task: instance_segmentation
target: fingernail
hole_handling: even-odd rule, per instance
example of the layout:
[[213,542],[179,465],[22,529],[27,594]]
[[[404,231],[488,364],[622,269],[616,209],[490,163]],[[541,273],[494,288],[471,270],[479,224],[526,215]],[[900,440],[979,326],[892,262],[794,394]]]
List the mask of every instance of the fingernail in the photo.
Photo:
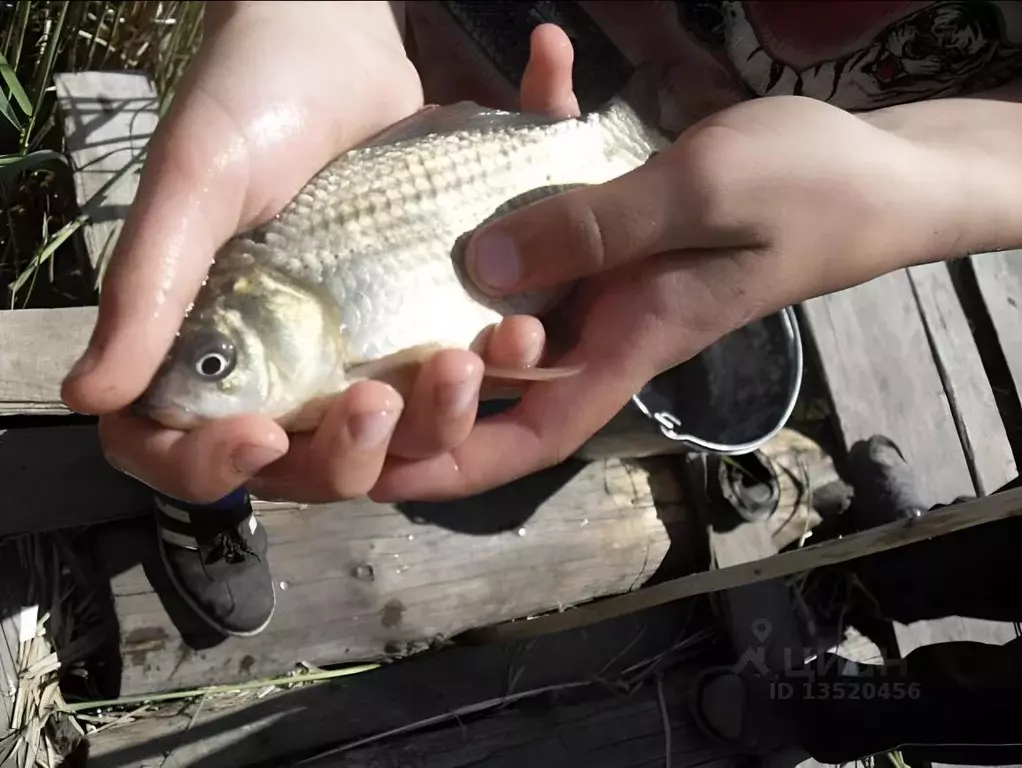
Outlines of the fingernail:
[[487,287],[500,290],[512,289],[521,279],[522,265],[517,246],[514,239],[499,229],[495,229],[479,233],[472,247],[472,258],[476,276]]
[[269,447],[251,444],[246,444],[238,447],[231,456],[231,463],[238,474],[248,477],[255,474],[265,467],[283,456],[283,452]]
[[474,371],[468,369],[465,380],[448,383],[438,386],[435,393],[435,402],[438,409],[442,414],[449,416],[458,416],[464,413],[477,399],[481,382],[481,376]]
[[389,438],[397,423],[400,412],[381,410],[369,412],[352,414],[349,418],[348,428],[354,447],[360,450],[371,450],[378,447]]

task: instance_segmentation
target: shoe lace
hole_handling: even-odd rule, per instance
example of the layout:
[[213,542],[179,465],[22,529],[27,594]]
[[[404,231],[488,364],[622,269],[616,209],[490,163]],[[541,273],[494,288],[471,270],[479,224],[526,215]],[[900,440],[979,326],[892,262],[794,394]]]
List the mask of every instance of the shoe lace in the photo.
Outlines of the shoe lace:
[[248,555],[258,559],[258,555],[251,548],[247,542],[236,529],[232,528],[215,534],[209,554],[206,559],[206,565],[222,560],[230,564],[236,564],[243,561]]

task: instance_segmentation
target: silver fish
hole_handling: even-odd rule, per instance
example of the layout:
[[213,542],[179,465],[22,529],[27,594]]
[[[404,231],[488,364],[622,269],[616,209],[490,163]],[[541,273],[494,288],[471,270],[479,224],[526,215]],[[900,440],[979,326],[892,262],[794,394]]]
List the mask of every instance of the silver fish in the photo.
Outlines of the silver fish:
[[[513,314],[543,315],[564,292],[545,292],[495,299],[481,294],[466,276],[462,260],[464,241],[483,223],[542,198],[578,186],[606,182],[636,168],[667,145],[666,138],[647,125],[625,101],[617,100],[583,118],[559,120],[487,109],[468,102],[422,111],[325,166],[275,218],[247,233],[234,237],[218,250],[206,280],[184,320],[170,352],[134,410],[169,427],[189,430],[209,420],[245,413],[265,414],[293,433],[315,428],[327,398],[366,377],[387,380],[441,348],[473,349],[486,328]],[[572,369],[535,369],[499,372],[499,376],[534,380],[572,375]]]

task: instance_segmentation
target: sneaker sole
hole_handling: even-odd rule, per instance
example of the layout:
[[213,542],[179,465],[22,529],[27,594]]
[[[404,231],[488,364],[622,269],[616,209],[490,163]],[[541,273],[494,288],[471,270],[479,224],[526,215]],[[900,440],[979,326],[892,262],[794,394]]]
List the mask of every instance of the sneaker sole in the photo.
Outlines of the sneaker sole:
[[248,631],[232,630],[220,624],[214,619],[192,599],[176,577],[167,557],[163,540],[159,533],[158,526],[155,526],[157,543],[161,561],[165,571],[178,594],[195,614],[216,631],[227,636],[243,638],[253,637],[263,632],[270,624],[274,616],[277,602],[275,586],[271,579],[271,590],[273,594],[273,602],[269,616],[260,626],[253,630]]

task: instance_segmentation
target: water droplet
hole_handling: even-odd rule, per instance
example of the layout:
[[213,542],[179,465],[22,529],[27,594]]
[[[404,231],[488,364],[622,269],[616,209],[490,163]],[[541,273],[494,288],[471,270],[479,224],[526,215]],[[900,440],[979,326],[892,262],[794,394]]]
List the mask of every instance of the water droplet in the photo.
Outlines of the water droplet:
[[289,583],[286,581],[281,581],[279,584],[279,589],[282,591],[287,591],[289,587]]
[[400,554],[396,553],[394,553],[393,556],[396,560],[397,559],[400,557]]
[[413,541],[414,539],[414,534],[408,534],[407,538],[409,541]]
[[581,521],[581,526],[583,527],[588,525],[590,523],[589,522],[588,518],[586,518]]
[[517,534],[520,537],[524,537],[526,534],[526,527],[522,527],[518,529]]

